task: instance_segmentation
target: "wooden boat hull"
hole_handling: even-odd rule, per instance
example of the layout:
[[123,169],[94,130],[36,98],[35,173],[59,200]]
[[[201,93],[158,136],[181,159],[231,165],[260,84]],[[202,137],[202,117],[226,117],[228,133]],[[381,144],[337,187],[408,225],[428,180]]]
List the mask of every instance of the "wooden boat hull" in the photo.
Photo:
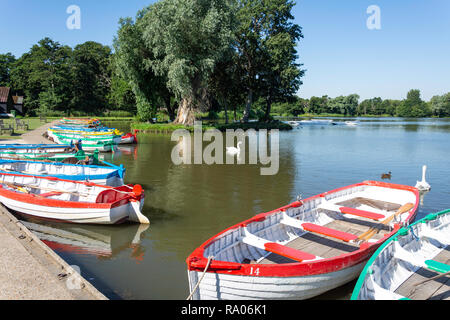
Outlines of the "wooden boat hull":
[[[257,215],[250,219],[230,227],[207,241],[194,251],[187,259],[189,284],[193,299],[305,299],[313,297],[335,288],[357,278],[365,263],[373,252],[402,225],[410,222],[415,216],[419,201],[418,190],[412,187],[372,181],[365,182],[327,192],[304,200],[295,202],[275,210]],[[311,232],[291,227],[287,222],[300,219],[312,221],[316,219],[318,230],[328,224],[330,217],[337,217],[336,221],[351,221],[356,220],[320,207],[329,202],[344,203],[366,196],[372,193],[372,201],[380,201],[386,197],[398,200],[393,207],[386,201],[386,210],[380,208],[379,213],[385,212],[387,217],[393,216],[396,210],[406,203],[411,203],[411,207],[399,216],[397,222],[392,225],[393,231],[385,230],[372,240],[354,244],[340,242],[326,239]],[[288,246],[299,240],[306,242],[302,260],[296,261],[283,257],[277,262],[279,256],[273,257],[273,251],[269,252],[269,245],[281,247],[288,252],[292,251]],[[370,225],[366,220],[362,220],[361,230],[367,230]],[[355,238],[360,229],[355,229],[355,234],[346,234]],[[264,248],[259,246],[259,241],[267,241]],[[336,230],[333,236],[342,236]],[[330,248],[328,242],[335,246]]]
[[[86,151],[94,151],[98,150],[100,152],[111,152],[115,146],[113,142],[109,141],[100,141],[97,143],[92,143],[91,141],[87,141],[82,139],[82,149]],[[65,144],[69,143],[74,140],[67,139],[69,140],[67,140],[62,138],[57,135],[55,135],[53,139],[56,143],[61,144]]]
[[125,172],[125,168],[122,166],[117,166],[107,163],[109,166],[82,165],[33,161],[0,160],[0,171],[5,173],[22,174],[34,176],[45,177],[51,176],[61,179],[80,181],[87,181],[102,185],[106,185],[115,187],[122,186],[124,183],[123,179]]
[[438,275],[446,270],[433,269],[437,265],[442,263],[447,265],[447,272],[450,271],[450,254],[448,253],[450,244],[450,209],[435,214],[431,214],[407,227],[400,230],[380,247],[368,261],[356,284],[352,294],[351,300],[395,300],[412,299],[416,300],[435,299],[449,299],[450,283],[448,279],[444,278],[426,283],[422,286],[417,284]]
[[63,144],[58,145],[52,144],[54,145],[38,144],[11,144],[9,145],[0,145],[0,152],[5,153],[11,152],[16,153],[32,154],[33,153],[39,154],[52,152],[53,153],[60,153],[65,152],[70,149],[70,145],[61,145]]
[[9,209],[27,216],[44,220],[58,222],[82,224],[102,224],[104,225],[119,224],[123,223],[129,219],[130,213],[132,210],[130,203],[118,207],[110,208],[68,208],[54,207],[46,205],[30,204],[4,197],[0,195],[0,202],[6,206]]
[[12,160],[33,161],[39,161],[60,162],[65,161],[70,158],[75,158],[79,161],[84,161],[88,156],[89,160],[89,164],[97,165],[100,163],[99,158],[98,151],[93,151],[95,153],[87,154],[83,151],[79,151],[76,153],[46,153],[40,154],[30,153],[31,154],[24,153],[0,153],[0,159]]
[[[365,262],[334,272],[308,276],[278,277],[262,277],[231,275],[216,273],[207,273],[201,283],[200,288],[193,296],[193,300],[302,300],[314,297],[352,281],[363,269]],[[188,271],[189,287],[191,292],[204,272]]]
[[[149,223],[147,218],[141,214],[145,196],[140,186],[135,189],[132,185],[117,187],[104,186],[91,183],[60,179],[51,177],[45,178],[33,176],[0,173],[0,202],[9,209],[18,213],[32,217],[46,220],[69,223],[100,224],[117,224],[128,220],[143,223]],[[36,190],[32,194],[29,190]]]
[[127,134],[122,136],[121,140],[119,144],[132,144],[137,143],[137,139],[136,134],[129,133]]

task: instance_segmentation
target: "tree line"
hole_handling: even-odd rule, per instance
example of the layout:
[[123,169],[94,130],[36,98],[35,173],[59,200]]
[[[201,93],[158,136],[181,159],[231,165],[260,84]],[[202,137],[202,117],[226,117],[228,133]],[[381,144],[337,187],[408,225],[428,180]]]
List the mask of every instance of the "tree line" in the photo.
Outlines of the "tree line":
[[227,111],[243,110],[245,122],[252,114],[252,105],[255,100],[264,97],[265,103],[265,118],[269,119],[272,103],[293,97],[299,88],[304,71],[297,61],[296,43],[303,37],[300,26],[294,24],[291,12],[295,2],[286,0],[161,0],[139,11],[135,19],[127,18],[119,20],[119,29],[111,48],[95,42],[87,42],[72,48],[45,37],[18,59],[9,54],[1,55],[0,83],[12,87],[14,91],[25,96],[25,102],[29,114],[60,112],[73,113],[97,113],[109,110],[123,110],[137,113],[140,120],[147,121],[155,117],[157,111],[164,110],[175,123],[192,124],[196,113],[219,109]]
[[368,99],[360,102],[357,94],[332,98],[326,96],[304,99],[297,96],[305,71],[299,60],[297,45],[303,37],[302,28],[293,22],[292,9],[295,3],[290,0],[161,0],[137,12],[136,18],[124,18],[119,20],[119,28],[111,47],[89,41],[71,48],[49,38],[42,39],[18,59],[10,54],[0,54],[0,86],[11,86],[14,93],[25,96],[25,105],[28,115],[46,114],[51,115],[116,115],[125,114],[136,115],[140,121],[152,121],[158,114],[165,113],[172,122],[191,125],[199,112],[223,113],[227,122],[233,113],[234,119],[242,117],[244,123],[255,116],[264,121],[270,121],[273,113],[294,116],[304,114],[339,114],[351,116],[372,115],[386,115],[410,117],[433,116],[450,116],[450,94],[433,97],[429,103],[421,100],[419,90],[411,90],[404,100],[383,100],[379,98]]
[[432,97],[430,101],[422,101],[419,89],[412,89],[407,94],[406,98],[402,100],[388,99],[384,99],[377,97],[363,100],[359,103],[360,97],[356,94],[332,98],[325,95],[321,97],[313,97],[307,99],[296,97],[289,102],[278,103],[274,105],[273,111],[279,115],[288,116],[298,116],[307,114],[324,115],[365,116],[382,116],[405,117],[450,117],[450,92],[445,94]]

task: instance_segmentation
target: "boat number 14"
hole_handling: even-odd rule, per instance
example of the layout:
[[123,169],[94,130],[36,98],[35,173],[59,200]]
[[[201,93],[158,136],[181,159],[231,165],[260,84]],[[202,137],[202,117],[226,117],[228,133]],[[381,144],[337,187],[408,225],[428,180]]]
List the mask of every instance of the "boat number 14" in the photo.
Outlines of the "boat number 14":
[[251,267],[250,270],[250,275],[254,275],[259,276],[260,272],[260,268],[255,268]]

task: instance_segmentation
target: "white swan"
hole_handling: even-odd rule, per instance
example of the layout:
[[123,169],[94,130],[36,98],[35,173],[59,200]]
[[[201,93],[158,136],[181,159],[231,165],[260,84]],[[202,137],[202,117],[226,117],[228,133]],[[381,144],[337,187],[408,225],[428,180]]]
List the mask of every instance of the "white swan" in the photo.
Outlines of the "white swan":
[[431,186],[426,182],[425,178],[427,167],[428,166],[424,165],[422,171],[422,181],[417,181],[416,185],[415,187],[421,191],[427,191],[431,189]]
[[226,149],[227,154],[231,155],[233,156],[237,154],[239,155],[241,151],[240,146],[242,143],[243,142],[239,142],[237,146],[237,148],[233,147],[227,147]]

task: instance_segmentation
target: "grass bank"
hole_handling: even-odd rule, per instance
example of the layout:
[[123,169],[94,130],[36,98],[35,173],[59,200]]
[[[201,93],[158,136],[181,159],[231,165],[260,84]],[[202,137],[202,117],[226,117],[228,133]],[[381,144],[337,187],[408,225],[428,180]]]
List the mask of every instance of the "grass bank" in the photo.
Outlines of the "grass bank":
[[[292,130],[292,127],[290,125],[277,121],[268,123],[264,122],[234,123],[229,124],[217,123],[208,123],[207,125],[203,124],[202,129],[204,131],[210,129],[217,129],[221,131],[225,131],[228,129],[236,130],[239,129],[247,130],[251,129],[258,130],[264,129],[268,130],[275,129],[282,131]],[[140,123],[136,122],[131,124],[131,130],[139,130],[144,133],[167,133],[169,134],[176,130],[181,129],[185,129],[193,132],[194,128],[193,126],[177,125],[169,123],[158,123],[154,124],[148,123]]]
[[28,130],[24,130],[23,128],[18,129],[16,124],[15,119],[11,118],[9,119],[0,119],[3,120],[4,127],[12,127],[13,129],[13,133],[7,132],[2,132],[0,135],[0,139],[9,139],[7,140],[16,139],[20,139],[21,135],[29,131],[34,130],[40,127],[46,123],[42,122],[41,122],[39,118],[25,118],[21,119],[24,123],[28,125]]

